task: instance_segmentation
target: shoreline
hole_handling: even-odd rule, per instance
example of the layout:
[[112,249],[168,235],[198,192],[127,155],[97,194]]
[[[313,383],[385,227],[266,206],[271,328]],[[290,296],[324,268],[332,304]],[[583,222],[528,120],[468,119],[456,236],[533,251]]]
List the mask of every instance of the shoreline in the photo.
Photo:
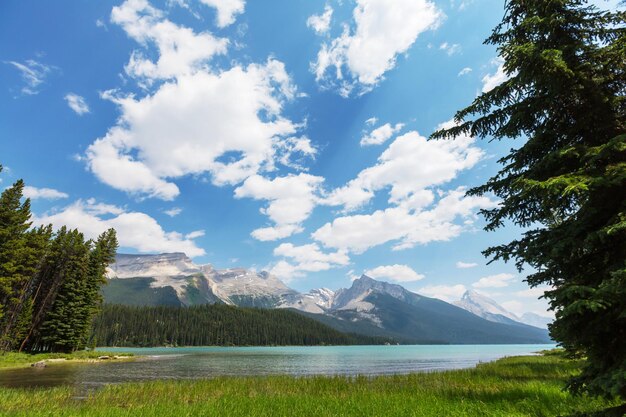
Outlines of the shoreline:
[[250,416],[307,417],[311,415],[357,417],[368,415],[392,416],[493,415],[563,415],[578,411],[592,412],[619,404],[615,402],[586,397],[574,397],[562,390],[567,378],[579,372],[582,362],[553,355],[537,356],[516,356],[480,364],[475,368],[442,372],[393,375],[381,375],[373,377],[315,376],[306,378],[284,375],[253,377],[222,377],[192,380],[163,380],[109,384],[77,401],[74,388],[67,386],[40,389],[0,388],[0,414],[38,416],[50,415],[52,409],[57,416],[118,416],[139,415],[162,416],[180,415],[195,416]]
[[126,352],[88,351],[80,351],[72,353],[23,353],[9,352],[4,354],[0,354],[0,373],[4,370],[9,370],[34,367],[38,369],[61,364],[100,363],[112,362],[133,361],[140,357],[132,353]]

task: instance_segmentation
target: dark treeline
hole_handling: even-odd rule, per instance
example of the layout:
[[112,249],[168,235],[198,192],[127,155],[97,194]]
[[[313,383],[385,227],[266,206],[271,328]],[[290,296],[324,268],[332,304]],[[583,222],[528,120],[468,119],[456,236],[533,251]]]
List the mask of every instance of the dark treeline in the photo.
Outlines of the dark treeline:
[[12,186],[3,191],[0,197],[0,351],[69,352],[85,348],[90,336],[93,319],[102,302],[100,288],[105,281],[105,269],[114,258],[118,246],[114,229],[106,231],[96,241],[88,240],[77,230],[70,230],[64,227],[54,233],[51,226],[32,227],[29,199],[23,199],[24,182],[19,180]]
[[288,310],[244,308],[224,305],[203,305],[188,307],[160,306],[130,306],[105,304],[101,312],[95,319],[92,344],[100,346],[147,347],[152,346],[253,346],[294,345],[322,345],[383,344],[387,339],[342,333],[314,320]]

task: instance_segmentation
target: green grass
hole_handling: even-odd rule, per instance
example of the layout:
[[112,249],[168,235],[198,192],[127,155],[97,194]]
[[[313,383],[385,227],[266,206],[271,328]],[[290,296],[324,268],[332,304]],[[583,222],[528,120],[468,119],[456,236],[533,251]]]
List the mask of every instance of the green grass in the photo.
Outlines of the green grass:
[[44,360],[57,359],[65,359],[69,361],[85,361],[94,360],[101,356],[105,355],[112,356],[116,355],[121,356],[133,356],[133,353],[109,353],[102,351],[80,351],[72,353],[51,353],[33,354],[12,352],[4,353],[0,353],[0,369],[27,367],[36,362]]
[[549,416],[566,415],[576,410],[589,412],[613,405],[605,401],[584,397],[573,397],[562,390],[565,379],[578,371],[579,363],[554,356],[506,358],[493,363],[483,364],[474,369],[432,373],[372,377],[310,377],[298,378],[286,376],[243,378],[226,377],[207,380],[185,381],[164,381],[110,385],[81,400],[73,399],[73,390],[69,387],[36,390],[20,389],[0,389],[0,415],[5,416],[251,416],[259,417],[302,416],[435,416],[439,417],[456,416]]

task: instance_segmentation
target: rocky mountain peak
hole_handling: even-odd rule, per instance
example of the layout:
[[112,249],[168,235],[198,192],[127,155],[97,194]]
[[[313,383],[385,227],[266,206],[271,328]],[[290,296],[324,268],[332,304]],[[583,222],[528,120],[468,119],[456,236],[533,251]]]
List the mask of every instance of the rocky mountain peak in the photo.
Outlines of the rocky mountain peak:
[[503,322],[509,320],[511,320],[519,322],[520,320],[515,314],[505,309],[494,300],[474,290],[469,290],[465,292],[460,300],[453,304],[486,319],[495,322]]

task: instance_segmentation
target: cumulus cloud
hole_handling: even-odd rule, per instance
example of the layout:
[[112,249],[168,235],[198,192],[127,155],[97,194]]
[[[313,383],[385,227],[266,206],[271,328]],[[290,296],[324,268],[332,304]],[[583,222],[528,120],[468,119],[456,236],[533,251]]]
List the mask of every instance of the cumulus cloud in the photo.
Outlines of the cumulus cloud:
[[387,265],[381,266],[365,271],[365,275],[366,275],[372,278],[381,278],[399,282],[411,282],[420,280],[426,277],[423,274],[419,274],[407,265],[393,264],[395,265]]
[[204,255],[205,251],[197,246],[193,239],[199,236],[197,231],[185,236],[178,232],[166,232],[155,219],[144,213],[140,212],[129,211],[116,206],[100,203],[93,199],[79,200],[57,212],[38,216],[34,220],[34,224],[52,224],[56,229],[64,225],[70,228],[78,228],[88,238],[95,238],[109,228],[114,228],[117,232],[117,236],[121,247],[132,248],[142,253],[163,252],[183,252],[192,257]]
[[266,215],[274,222],[275,226],[258,229],[252,232],[252,236],[259,240],[275,240],[287,237],[302,230],[301,223],[309,217],[318,200],[318,194],[324,179],[323,177],[315,176],[304,173],[278,177],[271,180],[258,175],[249,176],[235,191],[235,198],[249,197],[254,199],[268,201],[267,206],[262,209],[262,213]]
[[152,61],[146,54],[139,50],[134,50],[125,69],[130,76],[145,78],[148,84],[154,79],[170,79],[174,77],[193,73],[204,66],[210,58],[217,54],[225,53],[229,42],[225,39],[218,39],[208,32],[196,33],[190,28],[177,25],[165,18],[163,12],[151,6],[147,0],[127,0],[123,4],[112,9],[111,22],[122,27],[128,36],[144,46],[154,45],[158,51],[158,60]]
[[405,126],[401,122],[393,126],[389,123],[387,123],[373,130],[361,138],[360,143],[361,146],[378,145],[382,144],[392,137],[395,134],[401,130]]
[[[312,233],[313,238],[327,247],[360,254],[372,247],[390,242],[394,243],[393,250],[400,250],[435,241],[447,241],[458,236],[462,232],[471,228],[477,210],[496,206],[496,202],[489,197],[466,196],[464,187],[446,191],[437,188],[456,177],[460,171],[474,166],[482,158],[483,152],[473,145],[475,140],[468,136],[460,136],[453,140],[431,141],[413,131],[396,138],[381,155],[375,165],[360,172],[355,179],[329,193],[323,200],[323,204],[343,206],[344,214],[361,207],[368,202],[381,190],[388,190],[390,206],[368,214],[346,215],[335,218]],[[450,127],[453,122],[446,122],[439,127]]]
[[30,59],[23,62],[11,61],[5,62],[19,70],[21,77],[25,85],[21,90],[22,94],[29,95],[34,95],[38,94],[40,85],[43,84],[46,78],[52,71],[55,68],[32,59]]
[[312,28],[318,35],[326,34],[330,28],[331,20],[333,12],[333,8],[327,4],[324,9],[324,12],[320,15],[313,15],[308,18],[306,23],[308,27]]
[[482,80],[483,85],[482,90],[483,93],[489,92],[494,88],[511,78],[511,76],[505,72],[504,67],[504,61],[500,57],[492,61],[498,66],[495,73],[485,75]]
[[494,207],[494,202],[488,197],[466,197],[464,188],[460,188],[446,192],[434,207],[428,210],[414,209],[404,206],[390,207],[383,210],[377,210],[371,214],[364,214],[339,217],[317,229],[311,236],[328,247],[357,253],[361,253],[372,247],[389,242],[394,242],[393,250],[399,250],[411,248],[418,244],[425,244],[435,241],[448,241],[458,236],[472,224],[475,212],[479,209]]
[[83,97],[74,93],[67,93],[64,98],[71,110],[80,116],[90,112],[89,106],[88,105]]
[[296,246],[290,243],[283,243],[274,249],[274,256],[290,259],[288,261],[283,259],[276,263],[270,272],[282,279],[289,280],[295,277],[303,276],[307,272],[316,272],[330,269],[334,267],[347,265],[350,261],[348,255],[344,252],[340,251],[324,253],[317,244],[309,244],[300,246]]
[[[452,140],[429,140],[414,130],[396,138],[378,159],[377,164],[362,171],[345,186],[334,190],[327,199],[329,205],[343,205],[346,210],[352,210],[361,206],[373,198],[375,192],[390,187],[390,202],[397,204],[401,202],[412,208],[419,208],[431,203],[435,197],[426,188],[443,184],[455,178],[460,171],[474,166],[484,154],[479,148],[474,146],[474,138],[467,136],[460,136]],[[446,122],[439,127],[452,127],[451,122]]]
[[276,151],[283,148],[282,138],[290,137],[297,129],[295,124],[281,115],[282,99],[292,94],[283,64],[273,59],[264,64],[252,64],[245,68],[237,66],[218,74],[202,72],[179,77],[177,81],[164,83],[155,94],[138,100],[131,96],[109,95],[105,96],[120,107],[122,115],[118,124],[110,129],[104,137],[97,140],[87,149],[87,157],[90,168],[99,179],[117,189],[170,200],[179,194],[177,186],[168,179],[190,174],[211,173],[214,185],[236,184],[260,171],[273,169]]
[[60,199],[64,199],[70,197],[67,193],[59,191],[55,189],[47,188],[39,188],[31,186],[25,186],[23,190],[23,196],[27,198],[34,199],[44,199],[49,200]]
[[[282,62],[272,59],[260,64],[237,65],[225,70],[211,69],[208,65],[210,58],[226,50],[227,40],[214,38],[209,32],[196,33],[192,30],[175,24],[165,18],[163,12],[153,7],[145,0],[128,0],[112,11],[112,21],[122,27],[129,36],[143,45],[155,45],[158,58],[152,61],[139,52],[134,52],[126,68],[129,75],[140,79],[159,82],[153,92],[141,97],[114,91],[105,92],[102,96],[119,106],[121,115],[116,125],[88,147],[85,157],[89,168],[101,181],[117,189],[141,196],[172,200],[180,193],[174,180],[183,176],[209,174],[214,185],[237,185],[249,177],[265,172],[275,171],[277,163],[294,168],[300,167],[300,159],[313,156],[316,152],[306,137],[294,136],[302,126],[282,116],[284,103],[295,98],[296,91]],[[241,3],[216,1],[210,5]]]
[[440,299],[447,302],[452,302],[460,299],[467,289],[464,285],[459,284],[450,286],[446,285],[432,285],[423,287],[417,291],[418,293],[426,296]]
[[456,262],[456,267],[460,269],[467,269],[476,267],[479,264],[475,263],[468,263],[460,261]]
[[482,278],[478,281],[472,284],[473,287],[478,288],[501,288],[509,286],[513,282],[515,282],[515,275],[506,273],[497,274],[488,276]]
[[345,23],[342,35],[326,43],[322,44],[316,60],[312,65],[317,80],[338,88],[341,94],[345,96],[350,95],[357,86],[362,93],[368,91],[380,81],[385,73],[395,67],[397,56],[406,52],[421,33],[436,27],[443,18],[443,14],[430,0],[358,0],[353,12],[354,28]]
[[216,8],[217,12],[217,22],[218,27],[222,28],[232,24],[235,20],[235,16],[244,12],[245,4],[245,0],[199,0],[205,5]]

